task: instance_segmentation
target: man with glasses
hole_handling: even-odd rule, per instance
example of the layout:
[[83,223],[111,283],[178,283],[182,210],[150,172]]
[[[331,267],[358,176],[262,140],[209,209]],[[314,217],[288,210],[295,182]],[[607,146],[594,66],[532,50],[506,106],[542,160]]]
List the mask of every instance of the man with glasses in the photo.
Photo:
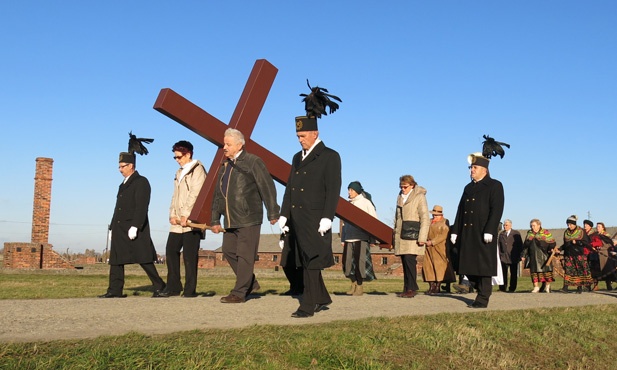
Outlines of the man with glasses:
[[[206,177],[206,170],[200,161],[193,159],[193,146],[190,142],[182,140],[173,145],[172,150],[175,159],[180,167],[176,172],[174,180],[174,188],[169,215],[170,230],[166,246],[166,260],[168,273],[166,289],[160,294],[165,297],[178,296],[183,290],[183,297],[188,298],[197,297],[196,291],[198,264],[198,254],[201,240],[204,234],[201,230],[191,228],[188,224],[188,219]],[[182,286],[180,270],[180,257],[181,253],[183,257],[185,270],[185,286]]]
[[119,171],[125,179],[119,188],[114,213],[110,224],[111,236],[111,244],[109,260],[110,268],[109,285],[106,293],[98,298],[125,298],[123,291],[125,270],[123,265],[138,263],[144,270],[151,281],[155,290],[153,298],[161,297],[161,292],[164,288],[165,284],[159,275],[154,263],[157,259],[156,251],[151,239],[148,217],[148,209],[151,191],[150,185],[147,179],[139,174],[135,169],[135,153],[121,152],[119,158]]

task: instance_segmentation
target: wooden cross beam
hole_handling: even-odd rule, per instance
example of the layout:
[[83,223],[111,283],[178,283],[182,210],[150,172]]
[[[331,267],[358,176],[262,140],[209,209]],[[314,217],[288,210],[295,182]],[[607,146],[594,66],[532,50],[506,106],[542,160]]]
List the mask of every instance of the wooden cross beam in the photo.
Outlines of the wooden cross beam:
[[[291,165],[279,157],[250,139],[258,117],[264,104],[278,70],[264,58],[256,62],[228,126],[169,88],[162,89],[154,105],[154,109],[174,120],[219,147],[217,151],[205,181],[189,219],[198,223],[209,223],[211,216],[210,206],[212,201],[216,184],[216,175],[221,164],[226,159],[222,151],[225,130],[231,127],[239,130],[244,134],[246,142],[245,146],[246,150],[262,158],[271,176],[278,182],[285,186],[291,169]],[[382,242],[385,247],[392,246],[392,229],[367,213],[360,210],[344,199],[339,197],[336,214],[343,220],[351,223],[366,231]]]

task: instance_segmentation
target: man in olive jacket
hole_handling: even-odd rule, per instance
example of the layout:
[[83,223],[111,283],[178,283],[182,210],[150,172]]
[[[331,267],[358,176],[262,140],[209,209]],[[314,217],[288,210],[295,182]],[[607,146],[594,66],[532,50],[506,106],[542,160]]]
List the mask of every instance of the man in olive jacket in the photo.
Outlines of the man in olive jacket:
[[153,284],[155,290],[153,297],[161,297],[161,292],[166,285],[160,277],[154,264],[157,259],[156,251],[151,239],[148,217],[148,209],[151,191],[150,185],[147,179],[139,174],[135,169],[135,155],[130,153],[120,153],[119,170],[125,179],[119,187],[115,209],[110,226],[111,234],[111,243],[109,261],[110,267],[109,286],[106,294],[98,296],[101,298],[123,298],[127,296],[123,294],[124,278],[124,265],[137,263],[141,265]]
[[320,271],[334,264],[332,249],[332,235],[331,228],[341,190],[341,160],[337,152],[325,146],[318,136],[316,118],[296,117],[296,131],[302,150],[294,155],[290,173],[283,200],[279,225],[283,231],[287,231],[291,234],[289,247],[294,249],[297,265],[302,266],[304,287],[300,307],[291,316],[298,318],[309,317],[324,309],[332,302],[326,288]]
[[497,235],[504,206],[504,193],[502,184],[497,180],[491,178],[488,172],[489,159],[485,158],[479,153],[475,153],[468,156],[472,181],[465,187],[457,211],[455,222],[452,228],[451,241],[459,249],[459,274],[467,276],[473,288],[479,290],[475,300],[469,307],[471,308],[487,308],[492,289],[491,277],[497,275]]
[[[250,292],[260,288],[254,276],[254,263],[257,257],[261,226],[263,219],[263,205],[267,210],[267,218],[273,226],[279,218],[280,208],[276,201],[276,189],[273,180],[261,158],[244,150],[245,140],[243,134],[238,130],[230,128],[225,131],[223,149],[227,159],[219,170],[212,205],[211,232],[218,233],[224,230],[222,250],[225,257],[236,275],[236,284],[229,295],[221,298],[221,303],[243,303]],[[220,217],[224,216],[224,227],[221,226]]]

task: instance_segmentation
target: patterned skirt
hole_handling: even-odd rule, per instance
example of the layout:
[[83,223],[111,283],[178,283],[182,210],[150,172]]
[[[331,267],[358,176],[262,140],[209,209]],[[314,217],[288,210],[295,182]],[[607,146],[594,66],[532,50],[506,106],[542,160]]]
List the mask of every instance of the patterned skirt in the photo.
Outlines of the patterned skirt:
[[578,256],[566,256],[563,261],[564,273],[564,286],[591,286],[593,282],[589,265],[586,255],[580,255]]
[[553,272],[551,271],[549,272],[540,272],[530,273],[532,280],[533,283],[547,283],[554,282]]

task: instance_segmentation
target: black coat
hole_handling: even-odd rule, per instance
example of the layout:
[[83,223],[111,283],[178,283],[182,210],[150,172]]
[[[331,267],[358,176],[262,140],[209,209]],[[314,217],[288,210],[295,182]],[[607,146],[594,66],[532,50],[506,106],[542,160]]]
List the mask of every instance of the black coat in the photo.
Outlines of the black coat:
[[[120,265],[136,263],[151,263],[157,260],[156,251],[152,242],[148,218],[148,209],[151,191],[150,185],[147,179],[135,171],[129,178],[126,183],[121,184],[119,187],[114,213],[110,225],[112,234],[110,251],[109,264],[114,265]],[[133,226],[138,227],[137,237],[132,241],[128,236],[128,230]]]
[[332,266],[334,262],[332,251],[332,230],[327,231],[323,236],[318,232],[320,219],[327,218],[333,221],[340,195],[341,185],[341,162],[339,154],[320,142],[313,149],[303,161],[301,151],[294,156],[282,204],[281,215],[288,219],[287,225],[290,229],[290,248],[294,248],[293,253],[296,257],[296,263],[309,269],[322,269]]
[[[459,253],[459,274],[474,276],[497,276],[497,237],[500,220],[502,216],[504,205],[504,193],[502,184],[488,175],[477,183],[473,181],[466,186],[458,206],[455,222],[452,228],[452,233],[457,235],[456,247]],[[484,243],[484,233],[493,234],[492,243]]]
[[[233,165],[227,162],[219,169],[212,205],[211,225],[220,225],[221,216],[225,217],[224,228],[239,228],[263,224],[263,205],[266,207],[268,220],[277,220],[279,216],[279,207],[276,201],[276,190],[274,182],[262,159],[255,155],[243,150]],[[222,187],[222,179],[227,165],[231,166],[228,182],[228,191],[225,197]]]

